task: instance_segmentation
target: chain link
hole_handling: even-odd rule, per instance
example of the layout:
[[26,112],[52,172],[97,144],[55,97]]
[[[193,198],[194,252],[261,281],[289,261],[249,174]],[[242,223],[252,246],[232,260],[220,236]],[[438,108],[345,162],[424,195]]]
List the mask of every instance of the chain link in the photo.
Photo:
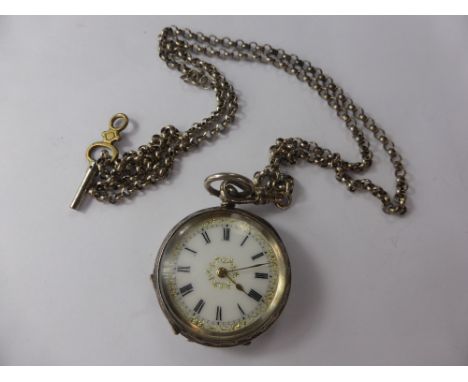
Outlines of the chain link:
[[[97,163],[99,174],[98,179],[88,191],[98,199],[113,203],[167,177],[177,156],[198,146],[205,141],[214,138],[231,125],[238,108],[237,97],[232,86],[215,66],[194,56],[201,55],[223,59],[250,61],[273,65],[305,83],[319,94],[343,121],[357,143],[361,157],[360,162],[352,163],[342,159],[339,153],[333,153],[314,142],[309,142],[299,138],[279,138],[270,149],[270,163],[265,169],[254,174],[252,202],[258,204],[273,203],[279,208],[287,207],[291,203],[294,181],[292,177],[280,171],[282,165],[294,165],[300,160],[326,168],[333,169],[337,180],[345,185],[349,191],[367,191],[381,201],[384,213],[400,215],[406,213],[406,195],[408,188],[405,169],[400,155],[396,150],[394,144],[372,118],[334,83],[333,79],[307,61],[270,46],[206,35],[175,27],[168,27],[163,30],[159,37],[159,56],[169,67],[182,73],[181,78],[188,83],[201,88],[213,90],[216,95],[217,107],[210,115],[183,132],[172,126],[162,128],[161,133],[153,136],[149,144],[140,146],[138,150],[129,152],[113,161],[107,152],[103,152]],[[363,133],[364,129],[370,131],[381,144],[388,155],[393,166],[396,180],[396,192],[392,198],[383,188],[368,179],[354,178],[352,174],[361,173],[372,165],[372,152],[369,147],[369,141]]]

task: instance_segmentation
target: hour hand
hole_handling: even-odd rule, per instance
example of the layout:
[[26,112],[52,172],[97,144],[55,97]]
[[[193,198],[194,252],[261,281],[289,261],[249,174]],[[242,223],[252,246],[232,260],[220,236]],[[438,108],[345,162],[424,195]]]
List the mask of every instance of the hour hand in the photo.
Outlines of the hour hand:
[[242,285],[238,283],[233,279],[229,276],[229,271],[225,268],[222,267],[218,269],[217,272],[218,277],[222,278],[226,277],[227,278],[235,285],[236,289],[245,293],[246,293]]

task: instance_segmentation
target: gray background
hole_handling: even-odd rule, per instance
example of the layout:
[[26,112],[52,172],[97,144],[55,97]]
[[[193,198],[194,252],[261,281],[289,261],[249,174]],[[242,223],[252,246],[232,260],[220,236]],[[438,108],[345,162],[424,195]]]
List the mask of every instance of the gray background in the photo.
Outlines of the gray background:
[[[270,364],[466,364],[468,360],[468,259],[467,248],[468,130],[466,125],[468,76],[468,18],[390,17],[81,17],[29,18],[1,17],[0,22],[0,172],[0,360],[2,364]],[[159,245],[172,226],[193,211],[218,204],[202,187],[204,177],[217,171],[234,171],[250,176],[267,163],[268,148],[278,136],[301,136],[340,152],[348,159],[358,159],[357,147],[331,110],[304,85],[274,68],[248,63],[216,62],[239,93],[241,107],[236,125],[216,142],[186,156],[178,164],[170,180],[117,207],[90,201],[80,213],[67,208],[85,170],[84,149],[99,136],[113,113],[126,112],[133,122],[120,146],[123,151],[147,142],[166,123],[184,130],[214,109],[214,94],[186,85],[156,57],[156,36],[163,27],[173,23],[205,32],[268,43],[299,55],[322,68],[379,122],[396,142],[406,160],[411,188],[408,215],[403,218],[384,216],[377,201],[367,195],[353,195],[335,181],[332,172],[304,165],[288,170],[296,178],[295,203],[284,212],[270,206],[246,208],[266,218],[277,228],[289,251],[294,275],[290,301],[277,324],[250,346],[222,350],[202,347],[174,335],[159,308],[149,278]],[[378,149],[374,166],[367,175],[393,191],[393,175],[386,156]]]

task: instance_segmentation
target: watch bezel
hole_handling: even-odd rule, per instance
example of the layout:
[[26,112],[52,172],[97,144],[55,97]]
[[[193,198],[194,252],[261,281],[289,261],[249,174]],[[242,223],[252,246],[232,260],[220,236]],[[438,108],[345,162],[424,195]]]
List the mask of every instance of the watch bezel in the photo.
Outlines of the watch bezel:
[[[163,312],[176,333],[180,333],[189,340],[204,345],[216,347],[229,347],[249,343],[254,338],[265,332],[278,318],[288,299],[291,282],[291,272],[288,254],[280,237],[276,231],[267,221],[252,213],[238,208],[220,206],[199,210],[187,216],[174,226],[165,238],[158,252],[154,270],[151,278],[156,292],[157,298]],[[278,269],[278,286],[272,301],[265,311],[251,324],[245,328],[229,333],[213,333],[186,320],[177,312],[168,296],[160,273],[163,256],[171,242],[179,234],[207,217],[220,216],[245,220],[254,225],[265,237],[271,245],[277,261]]]

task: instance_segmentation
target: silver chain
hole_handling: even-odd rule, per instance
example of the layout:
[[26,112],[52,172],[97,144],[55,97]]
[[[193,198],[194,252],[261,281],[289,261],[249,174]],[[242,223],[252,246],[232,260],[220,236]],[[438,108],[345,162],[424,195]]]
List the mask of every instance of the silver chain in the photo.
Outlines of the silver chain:
[[[168,27],[163,30],[159,37],[159,56],[169,67],[182,73],[181,78],[188,83],[204,89],[214,90],[218,105],[210,115],[183,133],[172,126],[163,127],[160,133],[153,136],[151,142],[114,159],[105,150],[96,162],[99,175],[87,191],[99,200],[114,203],[133,194],[151,184],[155,184],[168,176],[178,155],[191,150],[207,140],[213,139],[232,124],[238,108],[237,97],[232,86],[214,65],[200,59],[197,55],[227,59],[249,61],[273,65],[305,83],[320,95],[343,121],[357,143],[361,156],[361,161],[354,163],[345,161],[340,155],[318,145],[300,138],[279,138],[270,149],[270,164],[254,175],[250,195],[242,200],[258,204],[273,203],[279,208],[287,207],[291,202],[294,182],[291,176],[281,172],[281,165],[292,165],[302,160],[321,167],[333,169],[337,180],[345,185],[349,191],[367,191],[381,201],[384,213],[400,215],[406,213],[406,195],[408,187],[405,168],[394,144],[372,118],[337,86],[331,78],[309,62],[270,46],[206,35],[175,27]],[[361,173],[372,165],[372,155],[368,140],[363,132],[368,129],[382,145],[393,166],[396,180],[396,190],[393,198],[382,188],[368,179],[354,178],[352,174]],[[224,186],[224,202],[238,200],[237,195],[245,196],[245,190],[238,190],[239,182]]]

